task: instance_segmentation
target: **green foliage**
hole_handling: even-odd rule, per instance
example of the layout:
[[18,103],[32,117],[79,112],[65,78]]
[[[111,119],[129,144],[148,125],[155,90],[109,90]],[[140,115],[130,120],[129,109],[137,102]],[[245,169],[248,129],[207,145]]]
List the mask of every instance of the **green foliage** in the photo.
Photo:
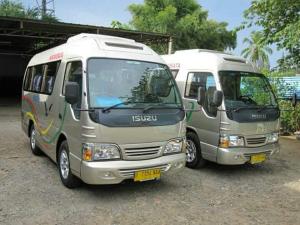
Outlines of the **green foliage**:
[[266,43],[270,44],[272,43],[276,43],[279,49],[283,49],[288,50],[289,54],[290,61],[292,61],[294,65],[300,65],[300,0],[252,0],[251,7],[245,11],[246,25],[251,26],[254,24],[262,27],[263,35]]
[[299,102],[295,108],[292,105],[291,101],[288,101],[282,100],[278,102],[281,110],[281,125],[283,129],[283,131],[288,133],[298,131],[300,131],[300,106]]
[[59,20],[54,16],[47,14],[46,15],[42,15],[41,18],[41,20],[49,22],[58,22]]
[[[133,28],[140,31],[151,32],[166,33],[172,35],[174,38],[174,50],[182,49],[199,48],[211,49],[223,51],[227,48],[234,48],[236,45],[236,32],[227,30],[227,23],[223,22],[220,23],[213,20],[208,20],[208,13],[194,0],[145,0],[143,4],[131,4],[129,7],[132,17],[130,24]],[[166,52],[166,46],[162,47],[154,46],[155,49],[160,52]]]
[[[278,66],[275,69],[279,71],[293,71],[294,74],[299,73],[300,73],[300,67],[299,60],[298,56],[300,56],[300,51],[299,49],[297,54],[294,49],[294,54],[289,54],[285,56],[277,61]],[[292,55],[297,55],[296,57]]]
[[248,44],[248,47],[244,49],[241,53],[244,57],[250,60],[250,61],[253,65],[254,66],[259,69],[265,68],[269,68],[269,54],[272,54],[272,49],[265,44],[264,41],[264,37],[262,32],[252,32],[250,38],[246,37],[247,38],[244,38],[243,42]]
[[115,29],[122,29],[131,30],[133,29],[130,25],[119,22],[121,21],[113,20],[111,23],[111,27]]
[[57,22],[58,20],[57,18],[51,15],[48,15],[40,16],[40,13],[38,9],[34,8],[28,8],[26,9],[23,5],[23,4],[18,1],[2,0],[0,0],[0,16],[5,16],[16,17],[32,19],[39,19],[50,22]]
[[262,71],[260,72],[269,78],[278,77],[296,76],[294,75],[296,75],[296,71],[294,69],[288,68],[285,70],[270,70],[267,68],[263,68],[259,71]]
[[[280,115],[281,125],[284,133],[289,133],[293,132],[298,131],[300,130],[300,106],[299,102],[295,108],[292,106],[292,102],[289,100],[279,100],[279,107],[281,111],[281,117]],[[276,96],[280,96],[280,93],[289,92],[295,92],[294,87],[288,85],[280,79],[275,79],[277,78],[295,75],[295,71],[294,70],[284,71],[286,72],[278,71],[269,71],[267,68],[262,71],[267,77],[271,78],[275,78],[271,84],[273,90]]]
[[267,89],[265,92],[264,90],[266,89],[266,85],[261,78],[257,77],[253,77],[249,76],[250,77],[242,77],[240,81],[240,92],[241,96],[243,96],[247,98],[251,98],[255,103],[256,104],[262,106],[271,104],[270,99],[270,94]]

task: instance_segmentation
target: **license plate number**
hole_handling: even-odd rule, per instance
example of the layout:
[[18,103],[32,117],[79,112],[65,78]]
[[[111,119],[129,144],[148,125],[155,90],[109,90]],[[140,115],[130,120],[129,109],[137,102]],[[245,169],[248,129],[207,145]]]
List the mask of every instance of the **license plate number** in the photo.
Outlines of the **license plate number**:
[[145,181],[149,180],[160,179],[161,173],[160,169],[150,169],[148,170],[136,171],[134,175],[134,181]]
[[251,164],[255,164],[263,162],[266,160],[266,155],[264,154],[258,154],[256,155],[252,155],[250,161]]

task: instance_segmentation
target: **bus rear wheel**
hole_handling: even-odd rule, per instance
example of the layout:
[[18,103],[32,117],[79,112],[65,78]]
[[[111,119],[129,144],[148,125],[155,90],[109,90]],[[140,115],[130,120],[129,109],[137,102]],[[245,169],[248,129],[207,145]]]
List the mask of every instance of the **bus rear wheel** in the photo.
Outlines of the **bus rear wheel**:
[[196,168],[201,168],[205,166],[206,162],[206,161],[207,160],[203,159],[201,151],[200,144],[198,137],[195,133],[191,132],[188,132],[187,135],[187,141],[186,160],[186,166],[193,169]]
[[37,134],[35,128],[33,124],[30,129],[30,144],[31,150],[34,155],[38,155],[38,156],[42,154],[42,152],[38,146],[37,147],[36,136]]

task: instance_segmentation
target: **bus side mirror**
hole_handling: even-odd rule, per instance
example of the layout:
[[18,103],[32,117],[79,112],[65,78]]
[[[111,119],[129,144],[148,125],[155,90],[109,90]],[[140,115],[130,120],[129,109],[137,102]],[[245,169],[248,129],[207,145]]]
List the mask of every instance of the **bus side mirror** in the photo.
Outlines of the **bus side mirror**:
[[79,90],[79,86],[77,82],[67,82],[65,88],[65,101],[68,103],[72,105],[78,102],[79,100],[79,94],[80,96]]
[[201,87],[199,87],[198,90],[197,102],[201,107],[204,103],[205,99],[205,88]]
[[295,107],[296,107],[297,103],[297,94],[295,93],[292,97],[292,106]]
[[215,90],[214,92],[212,104],[216,107],[218,107],[222,104],[223,98],[223,92],[218,90]]

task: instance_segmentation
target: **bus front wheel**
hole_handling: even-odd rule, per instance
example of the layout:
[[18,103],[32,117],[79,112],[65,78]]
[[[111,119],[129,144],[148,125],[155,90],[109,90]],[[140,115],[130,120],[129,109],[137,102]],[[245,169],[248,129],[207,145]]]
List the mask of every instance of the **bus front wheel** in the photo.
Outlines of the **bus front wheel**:
[[71,188],[75,188],[79,186],[80,186],[81,183],[79,179],[74,175],[72,173],[70,165],[69,154],[69,150],[67,141],[63,141],[60,146],[58,156],[58,163],[57,161],[60,177],[62,182],[66,187]]
[[200,146],[200,142],[197,135],[196,134],[192,132],[188,132],[187,135],[187,141],[186,160],[186,166],[189,168],[201,168],[205,166],[206,162],[206,161],[207,160],[203,159]]

